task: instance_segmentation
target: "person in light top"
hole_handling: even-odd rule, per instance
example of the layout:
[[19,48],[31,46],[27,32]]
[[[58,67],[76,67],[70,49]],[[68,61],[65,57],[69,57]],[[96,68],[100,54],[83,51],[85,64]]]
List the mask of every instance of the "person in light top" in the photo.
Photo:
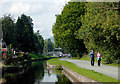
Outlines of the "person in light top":
[[98,50],[97,56],[98,66],[100,66],[101,58],[100,50],[99,52]]

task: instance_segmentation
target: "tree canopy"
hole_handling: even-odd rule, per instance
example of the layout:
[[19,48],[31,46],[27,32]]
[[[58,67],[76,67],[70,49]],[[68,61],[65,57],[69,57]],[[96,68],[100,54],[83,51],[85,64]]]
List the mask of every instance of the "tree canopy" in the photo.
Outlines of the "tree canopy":
[[103,57],[104,62],[107,63],[120,63],[120,22],[120,17],[119,13],[120,13],[119,7],[119,3],[117,2],[67,2],[69,3],[65,5],[60,15],[56,15],[56,21],[54,25],[53,26],[53,31],[55,42],[57,45],[63,48],[65,47],[73,56],[76,56],[81,57],[86,49],[89,50],[93,49],[96,53],[99,50],[101,53]]
[[38,29],[37,33],[34,34],[34,44],[33,51],[37,53],[38,51],[41,55],[43,53],[44,45],[44,40],[42,36],[41,37],[40,33]]
[[98,3],[93,3],[89,2],[88,4],[87,2],[86,8],[86,12],[84,16],[83,17],[82,21],[82,25],[80,29],[78,31],[77,37],[80,39],[84,39],[84,44],[85,44],[87,49],[94,49],[96,51],[100,50],[102,54],[104,59],[106,60],[103,60],[107,63],[118,63],[120,59],[120,37],[119,39],[120,35],[120,25],[119,20],[120,22],[119,15],[119,11],[111,8],[113,8],[113,3],[109,2],[104,3],[102,2],[100,3],[96,2]]
[[20,18],[19,16],[15,24],[13,17],[10,15],[5,15],[2,19],[2,25],[3,35],[3,39],[6,43],[8,45],[12,45],[13,48],[19,50],[26,52],[30,52],[41,53],[41,54],[43,53],[44,41],[43,37],[40,34],[38,30],[37,33],[34,33],[33,28],[33,24],[32,20],[33,21],[31,17],[24,14],[21,14]]
[[45,40],[44,41],[44,53],[47,53],[53,51],[54,47],[54,43],[49,39]]
[[4,17],[2,19],[2,27],[3,35],[3,39],[6,43],[8,45],[12,44],[12,46],[15,41],[15,36],[14,38],[15,34],[15,26],[13,17],[9,14],[10,15],[4,15]]
[[55,40],[55,43],[59,46],[57,47],[62,47],[63,49],[67,49],[73,56],[77,57],[81,57],[83,53],[84,53],[86,49],[82,39],[78,39],[74,38],[76,37],[76,34],[75,34],[78,29],[82,26],[81,21],[81,15],[84,15],[85,11],[85,3],[83,2],[68,2],[68,4],[66,4],[63,10],[60,15],[56,15],[57,18],[55,24],[53,26],[53,32]]
[[33,50],[32,47],[34,46],[33,35],[33,27],[32,18],[30,18],[30,17],[23,14],[22,13],[21,17],[18,17],[15,27],[16,31],[16,46],[19,50],[28,51],[32,51]]

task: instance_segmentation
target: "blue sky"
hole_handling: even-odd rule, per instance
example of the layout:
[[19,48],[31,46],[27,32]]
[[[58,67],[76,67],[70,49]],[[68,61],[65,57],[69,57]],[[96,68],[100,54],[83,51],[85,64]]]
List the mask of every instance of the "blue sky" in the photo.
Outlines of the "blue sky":
[[45,39],[53,36],[52,31],[52,26],[54,23],[56,19],[55,15],[58,14],[60,14],[65,4],[66,3],[70,0],[19,0],[21,1],[15,0],[0,0],[0,16],[3,17],[3,15],[7,14],[11,14],[14,17],[15,21],[17,20],[18,16],[19,16],[24,13],[25,14],[29,16],[33,19],[34,27],[34,29],[35,33],[38,29],[40,32],[40,33],[44,38]]

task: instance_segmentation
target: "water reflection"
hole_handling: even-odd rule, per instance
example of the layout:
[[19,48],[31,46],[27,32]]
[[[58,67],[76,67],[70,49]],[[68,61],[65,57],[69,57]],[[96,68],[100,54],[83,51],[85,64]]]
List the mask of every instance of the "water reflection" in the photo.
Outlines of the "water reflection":
[[8,72],[10,73],[5,73],[4,71],[3,76],[3,77],[6,81],[5,84],[40,84],[44,83],[44,84],[48,82],[48,83],[51,82],[53,84],[53,83],[56,84],[60,84],[64,82],[64,84],[71,84],[71,82],[63,75],[61,71],[56,73],[53,69],[53,71],[48,69],[47,68],[46,61],[41,61],[39,62],[32,62],[32,64],[30,65],[25,69],[18,73],[14,73],[12,72],[13,73]]

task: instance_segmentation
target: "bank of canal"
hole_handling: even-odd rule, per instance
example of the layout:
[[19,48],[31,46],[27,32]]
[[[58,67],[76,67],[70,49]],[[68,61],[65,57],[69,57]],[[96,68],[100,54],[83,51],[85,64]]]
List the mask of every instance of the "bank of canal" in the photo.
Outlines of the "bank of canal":
[[[89,79],[93,81],[94,79],[94,81],[103,82],[109,82],[116,83],[120,82],[116,79],[102,74],[94,71],[92,70],[90,70],[78,67],[78,66],[72,63],[67,61],[59,60],[59,58],[54,58],[56,59],[52,59],[48,60],[48,63],[51,65],[59,65],[67,67],[69,69],[71,69],[69,70],[65,70],[69,73],[69,72],[72,73],[74,74],[72,75],[75,75],[74,79],[75,78],[79,78],[77,77],[81,78],[77,80],[83,81],[85,79],[87,78],[84,78],[87,77],[88,79],[89,81]],[[75,76],[76,73],[80,75],[81,75],[81,76],[76,75]],[[69,71],[71,70],[73,71],[71,72]],[[83,76],[85,77],[83,77],[81,77]],[[84,79],[82,80],[80,79]]]
[[7,72],[3,71],[2,76],[4,80],[4,84],[39,84],[43,83],[43,84],[51,82],[51,83],[55,84],[62,83],[71,84],[70,80],[62,73],[62,71],[55,72],[55,71],[51,69],[51,70],[47,68],[47,64],[45,63],[48,61],[37,61],[29,63],[28,67],[27,67],[24,69],[18,72]]

